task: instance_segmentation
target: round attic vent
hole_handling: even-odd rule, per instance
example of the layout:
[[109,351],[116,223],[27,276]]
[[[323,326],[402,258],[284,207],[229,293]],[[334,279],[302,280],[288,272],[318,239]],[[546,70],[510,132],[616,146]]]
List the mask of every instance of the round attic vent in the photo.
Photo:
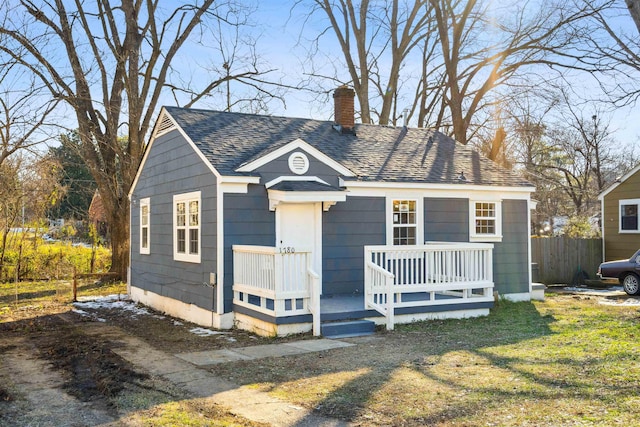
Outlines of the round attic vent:
[[289,167],[292,172],[296,174],[301,175],[307,172],[309,168],[309,161],[307,157],[304,153],[300,152],[294,152],[289,156],[288,163]]

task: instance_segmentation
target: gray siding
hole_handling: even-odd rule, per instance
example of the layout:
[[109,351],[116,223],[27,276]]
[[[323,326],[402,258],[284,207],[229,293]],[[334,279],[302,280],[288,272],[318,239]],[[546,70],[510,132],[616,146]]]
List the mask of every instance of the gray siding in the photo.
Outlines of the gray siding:
[[385,245],[385,198],[361,197],[347,197],[346,202],[338,203],[327,212],[323,212],[323,295],[364,292],[364,245]]
[[305,153],[309,160],[309,169],[303,176],[316,176],[323,180],[329,184],[337,187],[339,183],[339,174],[333,169],[329,167],[315,158],[310,154],[303,150],[294,150],[260,167],[256,171],[262,178],[261,182],[266,183],[281,176],[297,176],[289,169],[288,160],[289,156],[294,152],[299,151]]
[[424,235],[425,241],[464,242],[469,242],[469,199],[430,198],[424,198]]
[[[528,243],[527,202],[523,200],[503,200],[502,205],[502,241],[494,243],[493,263],[495,288],[500,294],[529,292],[528,261]],[[425,198],[424,205],[425,241],[434,241],[469,242],[469,199],[433,199]]]
[[527,202],[523,200],[503,200],[502,205],[502,229],[503,237],[501,242],[494,243],[494,276],[495,288],[500,294],[529,292],[529,263],[528,250],[529,228],[527,210]]
[[275,246],[275,212],[270,212],[267,192],[263,185],[248,185],[248,194],[224,194],[224,257],[225,261],[224,268],[224,309],[226,313],[232,310],[233,290],[233,263],[232,244],[268,246]]
[[[132,197],[131,210],[131,282],[133,286],[187,303],[191,303],[208,310],[215,310],[215,290],[211,287],[203,285],[209,282],[210,273],[216,271],[216,180],[214,175],[192,148],[176,130],[154,140]],[[173,260],[173,195],[201,190],[201,260],[199,264]],[[139,245],[139,200],[150,196],[150,255],[140,254]]]

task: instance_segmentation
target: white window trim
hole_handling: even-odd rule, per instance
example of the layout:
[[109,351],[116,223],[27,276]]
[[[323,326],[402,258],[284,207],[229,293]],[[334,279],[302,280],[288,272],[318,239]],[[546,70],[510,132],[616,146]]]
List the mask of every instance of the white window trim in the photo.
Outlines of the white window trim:
[[[150,198],[144,198],[139,200],[140,208],[139,206],[140,218],[140,240],[139,244],[140,248],[140,254],[150,254],[151,219]],[[147,225],[143,227],[143,207],[147,206]],[[145,248],[143,245],[143,230],[146,226],[147,232],[147,245]]]
[[[502,200],[493,200],[471,199],[469,201],[469,242],[502,242]],[[476,209],[476,203],[491,203],[495,204],[495,234],[484,234],[476,233],[476,217],[475,213]]]
[[[173,222],[173,246],[174,260],[195,263],[201,263],[201,241],[202,217],[201,213],[202,209],[201,195],[201,191],[197,191],[173,196]],[[188,252],[190,246],[188,238],[190,228],[188,224],[188,201],[198,201],[198,254],[182,253],[178,253],[177,230],[176,216],[177,212],[177,203],[182,202],[186,202],[186,213],[187,217],[185,223],[185,239],[186,237],[185,247]]]
[[[618,222],[618,229],[620,234],[640,234],[640,199],[619,199]],[[638,225],[636,230],[622,230],[622,205],[635,205],[637,206],[639,217]]]
[[406,195],[399,194],[386,197],[386,245],[390,246],[394,246],[393,229],[394,231],[393,216],[393,200],[407,200],[416,202],[416,245],[421,245],[424,241],[424,197],[413,195]]

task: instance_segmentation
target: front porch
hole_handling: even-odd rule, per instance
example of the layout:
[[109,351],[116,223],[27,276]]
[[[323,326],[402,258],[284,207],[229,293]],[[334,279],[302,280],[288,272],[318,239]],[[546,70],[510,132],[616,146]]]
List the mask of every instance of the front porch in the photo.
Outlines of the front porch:
[[392,330],[396,324],[425,319],[452,317],[469,317],[487,314],[493,303],[493,278],[492,259],[493,245],[468,243],[439,243],[420,246],[364,246],[364,293],[322,295],[320,275],[311,268],[311,251],[284,251],[274,247],[233,245],[234,267],[233,302],[235,315],[244,318],[243,325],[255,320],[263,325],[262,330],[269,334],[282,334],[312,330],[315,335],[321,335],[321,323],[367,318]]

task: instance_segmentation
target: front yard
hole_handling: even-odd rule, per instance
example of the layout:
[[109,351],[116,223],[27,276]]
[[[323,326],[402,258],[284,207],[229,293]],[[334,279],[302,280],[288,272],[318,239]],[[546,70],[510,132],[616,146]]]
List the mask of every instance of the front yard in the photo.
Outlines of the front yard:
[[[544,302],[524,303],[500,302],[488,318],[436,321],[400,326],[393,332],[380,331],[373,336],[349,339],[356,346],[303,355],[238,362],[209,366],[209,371],[237,384],[270,393],[292,404],[312,408],[320,413],[362,426],[395,425],[473,426],[478,425],[550,426],[565,425],[634,425],[640,416],[640,300],[621,295],[570,293],[551,293]],[[0,359],[7,347],[3,340],[16,335],[32,337],[32,344],[53,343],[57,329],[90,347],[82,327],[100,322],[120,327],[129,334],[140,337],[156,348],[172,353],[279,342],[236,331],[203,337],[189,332],[195,327],[155,314],[103,306],[82,309],[82,313],[68,313],[67,318],[74,319],[72,335],[68,327],[45,328],[38,325],[51,314],[51,299],[57,300],[55,311],[68,311],[71,307],[58,294],[42,289],[32,293],[33,302],[25,292],[16,306],[13,285],[0,285]],[[160,425],[178,415],[182,423],[193,425],[252,425],[251,421],[232,417],[233,408],[219,409],[189,398],[167,384],[147,378],[138,378],[136,405],[123,405],[129,400],[117,393],[126,393],[130,386],[102,397],[98,391],[92,398],[111,402],[113,416],[122,422],[136,420],[133,425]],[[21,393],[9,385],[0,396],[0,415],[4,405],[19,408]],[[65,353],[58,347],[53,352],[49,346],[37,356],[46,359]],[[108,354],[110,344],[107,336],[99,348],[102,354]],[[140,393],[148,393],[148,399],[139,398]],[[136,367],[123,366],[124,371],[131,370]]]

